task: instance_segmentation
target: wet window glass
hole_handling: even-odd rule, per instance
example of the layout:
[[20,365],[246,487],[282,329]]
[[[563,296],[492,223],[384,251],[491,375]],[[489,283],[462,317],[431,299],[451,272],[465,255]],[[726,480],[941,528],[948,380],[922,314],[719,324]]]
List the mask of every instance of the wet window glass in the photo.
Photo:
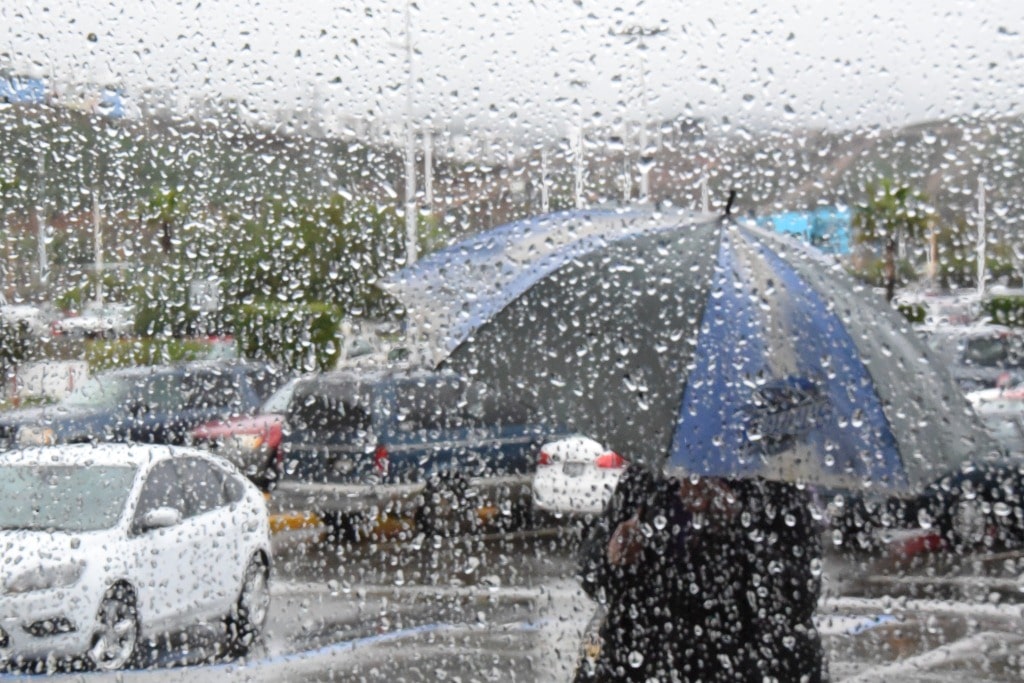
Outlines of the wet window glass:
[[107,0],[0,3],[0,579],[0,676],[187,677],[299,680],[673,681],[1024,680],[1020,641],[1024,547],[1024,2],[676,2],[664,0],[123,3]]

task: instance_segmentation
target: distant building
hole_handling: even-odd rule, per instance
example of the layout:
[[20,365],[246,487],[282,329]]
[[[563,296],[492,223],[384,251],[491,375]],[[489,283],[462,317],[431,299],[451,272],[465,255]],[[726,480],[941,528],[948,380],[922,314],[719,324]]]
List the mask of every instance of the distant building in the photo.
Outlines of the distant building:
[[827,253],[842,255],[849,254],[852,214],[848,208],[823,207],[810,211],[799,211],[778,213],[758,218],[758,224],[769,229],[801,239]]
[[46,97],[46,85],[42,79],[17,76],[0,76],[0,102],[12,104],[44,104]]

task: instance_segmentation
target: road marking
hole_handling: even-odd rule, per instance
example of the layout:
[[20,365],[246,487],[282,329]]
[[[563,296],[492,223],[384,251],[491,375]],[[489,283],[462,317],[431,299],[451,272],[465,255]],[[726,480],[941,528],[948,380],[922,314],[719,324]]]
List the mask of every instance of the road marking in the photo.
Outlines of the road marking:
[[898,661],[862,671],[851,677],[843,679],[843,683],[867,683],[873,681],[894,681],[902,680],[913,674],[917,674],[954,663],[986,658],[989,648],[994,645],[1004,645],[1024,642],[1024,638],[1012,633],[984,631],[914,656],[907,657]]
[[[344,589],[329,586],[326,582],[271,581],[271,595],[278,596],[305,595],[321,595],[328,594],[339,597],[367,597],[390,596],[399,594],[405,597],[426,597],[431,598],[472,597],[484,595],[488,597],[496,597],[511,601],[519,601],[534,600],[553,595],[557,592],[549,588],[531,588],[491,586],[484,584],[472,586],[401,586],[385,584],[361,584]],[[573,591],[563,590],[567,593]]]
[[934,616],[947,616],[976,619],[987,619],[1019,622],[1024,616],[1024,605],[1018,604],[983,603],[962,601],[909,599],[886,597],[882,598],[830,597],[822,600],[819,604],[818,614],[826,618],[834,612],[840,615],[859,612],[873,614],[902,614]]

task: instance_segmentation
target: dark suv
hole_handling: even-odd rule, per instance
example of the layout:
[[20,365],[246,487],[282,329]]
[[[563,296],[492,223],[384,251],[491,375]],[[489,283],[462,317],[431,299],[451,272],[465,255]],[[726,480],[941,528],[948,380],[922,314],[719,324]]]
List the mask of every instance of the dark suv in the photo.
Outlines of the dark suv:
[[964,392],[996,387],[1014,375],[1024,372],[1024,333],[1018,330],[997,325],[976,325],[967,327],[941,326],[923,331],[922,335],[926,342],[949,370]]
[[95,375],[58,403],[39,408],[27,408],[0,413],[0,446],[107,441],[131,441],[174,444],[187,442],[193,429],[199,424],[215,419],[253,413],[286,377],[275,367],[264,363],[237,361],[198,361],[169,365],[136,367],[113,370]]
[[351,532],[351,524],[387,512],[415,514],[417,525],[432,529],[448,528],[459,519],[469,520],[482,507],[496,509],[508,522],[523,522],[530,503],[530,479],[540,445],[551,433],[528,419],[528,410],[514,402],[500,400],[485,387],[453,374],[422,370],[334,371],[299,383],[289,405],[282,448],[285,471],[270,503],[275,511],[316,513],[332,526]]

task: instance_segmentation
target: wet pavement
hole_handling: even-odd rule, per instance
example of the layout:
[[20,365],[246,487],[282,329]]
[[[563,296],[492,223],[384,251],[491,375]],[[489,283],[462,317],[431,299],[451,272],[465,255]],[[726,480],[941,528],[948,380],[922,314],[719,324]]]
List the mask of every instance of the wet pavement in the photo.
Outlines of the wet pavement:
[[[555,683],[570,680],[596,605],[580,591],[573,575],[576,537],[561,527],[514,533],[479,533],[439,539],[398,527],[369,541],[337,544],[326,541],[323,529],[291,531],[276,535],[272,606],[265,641],[244,661],[219,658],[214,638],[193,637],[183,652],[168,652],[161,664],[170,668],[122,673],[120,680],[373,681],[534,681]],[[904,563],[883,555],[848,557],[830,551],[824,568],[825,588],[817,617],[828,653],[833,681],[1015,681],[1024,680],[1024,560],[1012,552],[950,562],[941,552]]]

